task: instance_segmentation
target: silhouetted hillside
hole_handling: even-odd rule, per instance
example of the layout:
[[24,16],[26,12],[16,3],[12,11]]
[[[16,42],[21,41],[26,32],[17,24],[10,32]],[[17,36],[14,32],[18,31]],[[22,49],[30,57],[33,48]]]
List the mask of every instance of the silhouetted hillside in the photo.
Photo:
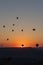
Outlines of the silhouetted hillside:
[[31,64],[32,65],[37,65],[35,64],[39,65],[43,65],[43,51],[39,48],[0,48],[0,64],[3,64],[8,63],[5,65],[9,65],[11,63],[12,65],[16,64],[14,65],[27,65]]

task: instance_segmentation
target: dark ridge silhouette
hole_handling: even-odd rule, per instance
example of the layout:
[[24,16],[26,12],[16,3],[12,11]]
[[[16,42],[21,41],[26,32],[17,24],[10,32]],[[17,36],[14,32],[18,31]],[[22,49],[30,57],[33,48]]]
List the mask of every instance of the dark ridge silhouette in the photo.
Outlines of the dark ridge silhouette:
[[12,57],[5,57],[0,60],[2,61],[1,65],[12,65],[12,61],[11,63],[12,59]]
[[0,48],[0,65],[43,65],[43,51],[39,48],[34,48],[28,47],[30,48]]

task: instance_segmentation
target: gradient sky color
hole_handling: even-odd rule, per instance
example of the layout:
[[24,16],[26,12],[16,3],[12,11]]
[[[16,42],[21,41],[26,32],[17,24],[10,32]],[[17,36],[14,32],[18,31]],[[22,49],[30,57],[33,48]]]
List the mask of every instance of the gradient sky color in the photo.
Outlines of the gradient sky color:
[[[9,46],[20,47],[22,43],[23,44],[25,45],[23,46],[27,46],[30,47],[31,45],[31,47],[35,46],[36,43],[39,43],[41,47],[42,45],[43,47],[43,0],[0,0],[0,46]],[[36,28],[36,31],[32,31],[33,28]],[[18,16],[19,17],[18,21],[17,21],[16,17]],[[21,31],[22,27],[24,31],[22,33]],[[3,28],[3,26],[4,25],[7,27]],[[9,38],[9,40],[8,41],[5,39]],[[12,29],[14,29],[14,32],[12,32]],[[14,24],[15,24],[15,26],[11,25]]]

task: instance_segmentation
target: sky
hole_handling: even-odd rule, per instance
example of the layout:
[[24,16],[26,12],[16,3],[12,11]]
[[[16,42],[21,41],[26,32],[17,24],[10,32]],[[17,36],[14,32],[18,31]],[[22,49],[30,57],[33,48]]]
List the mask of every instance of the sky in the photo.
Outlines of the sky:
[[[21,47],[21,46],[23,43],[25,47],[35,47],[35,44],[38,43],[40,47],[41,46],[42,48],[43,44],[43,0],[0,0],[0,46],[11,47]],[[31,30],[34,28],[37,30],[35,31]],[[19,17],[17,21],[16,17]],[[3,28],[3,25],[5,25],[5,28]],[[14,29],[14,32],[12,32],[12,29]],[[9,40],[5,40],[8,38],[9,38]],[[20,30],[23,29],[23,32]],[[12,25],[15,24],[15,26]]]

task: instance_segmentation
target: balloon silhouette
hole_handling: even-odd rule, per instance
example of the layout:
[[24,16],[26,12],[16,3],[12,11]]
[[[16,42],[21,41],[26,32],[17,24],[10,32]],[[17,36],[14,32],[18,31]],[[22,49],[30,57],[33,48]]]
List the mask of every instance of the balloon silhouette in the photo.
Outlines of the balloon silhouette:
[[36,29],[34,28],[31,30],[36,31]]
[[10,38],[7,38],[7,42],[9,39]]
[[37,44],[36,42],[36,48],[40,47],[39,46],[38,42]]
[[15,26],[15,24],[12,25]]
[[12,31],[13,32],[14,32],[13,28]]
[[23,32],[23,29],[20,30]]
[[16,17],[17,21],[19,18],[20,17]]
[[5,25],[3,25],[3,28],[5,28]]
[[20,45],[23,47],[24,45],[25,44]]

